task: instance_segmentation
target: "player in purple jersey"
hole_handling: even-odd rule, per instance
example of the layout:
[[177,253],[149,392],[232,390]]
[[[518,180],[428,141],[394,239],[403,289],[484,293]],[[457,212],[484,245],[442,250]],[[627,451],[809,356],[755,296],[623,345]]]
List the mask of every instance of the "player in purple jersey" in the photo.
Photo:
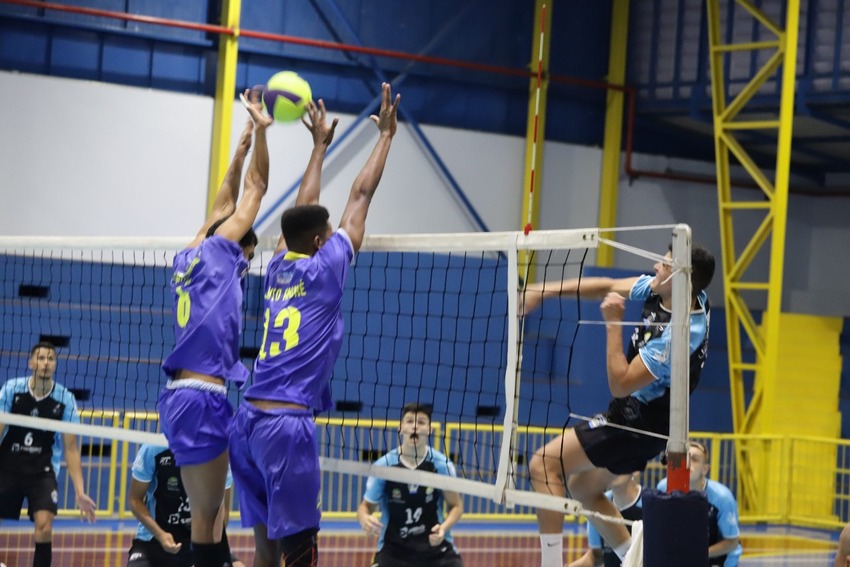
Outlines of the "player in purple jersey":
[[[600,308],[606,324],[606,349],[608,386],[614,398],[605,412],[564,432],[536,452],[529,464],[530,480],[535,491],[564,497],[566,485],[571,496],[580,502],[585,509],[616,517],[620,515],[616,507],[605,495],[605,491],[617,475],[644,470],[648,461],[663,451],[665,439],[633,432],[639,430],[665,435],[669,434],[670,382],[671,366],[669,353],[672,294],[671,253],[663,260],[654,264],[655,275],[615,279],[600,277],[591,277],[529,285],[523,298],[525,314],[534,309],[547,297],[572,296],[591,299],[604,298]],[[692,288],[689,340],[691,392],[695,387],[706,357],[710,308],[705,290],[713,277],[715,266],[714,256],[703,247],[694,245],[692,249]],[[541,567],[563,567],[563,513],[539,508],[537,512],[541,544]],[[590,521],[622,561],[631,544],[630,535],[623,525],[589,517]],[[643,301],[642,324],[634,327],[627,352],[623,350],[622,323],[626,298]],[[608,423],[629,428],[608,427]]]
[[254,528],[256,550],[254,566],[315,567],[318,554],[316,539],[321,514],[319,507],[320,471],[313,416],[331,406],[329,378],[341,345],[343,324],[340,306],[348,268],[363,239],[368,208],[380,181],[397,125],[398,94],[393,102],[390,85],[383,83],[380,114],[370,117],[379,129],[379,138],[368,160],[354,182],[337,232],[332,232],[327,209],[318,205],[321,176],[321,163],[334,126],[325,126],[323,104],[311,111],[314,148],[295,205],[282,214],[282,238],[266,274],[264,311],[265,327],[262,348],[255,364],[254,383],[245,392],[245,402],[239,406],[233,423],[230,445],[233,475],[237,485],[243,526]]
[[[94,501],[86,494],[79,448],[76,435],[0,423],[0,518],[18,520],[25,498],[29,516],[35,526],[33,567],[50,567],[52,560],[52,525],[58,509],[58,486],[57,481],[64,444],[64,452],[69,477],[73,483],[78,507],[83,517],[94,522],[96,506]],[[32,376],[11,379],[0,388],[0,412],[58,420],[73,423],[80,423],[74,396],[65,387],[53,380],[57,365],[55,346],[48,342],[39,342],[31,350],[28,364]]]
[[[239,338],[242,326],[242,280],[257,243],[252,227],[268,184],[269,165],[266,130],[273,120],[263,114],[259,90],[246,91],[242,98],[251,118],[242,135],[235,155],[218,193],[211,213],[191,243],[175,257],[171,285],[174,295],[175,347],[163,363],[163,369],[170,379],[160,395],[158,403],[162,427],[172,450],[191,504],[191,537],[193,562],[196,567],[220,567],[229,561],[226,546],[221,540],[225,483],[228,467],[228,433],[233,411],[227,397],[226,381],[243,384],[249,373],[239,359]],[[242,167],[251,143],[252,133],[254,150],[245,176],[243,196],[237,203]]]

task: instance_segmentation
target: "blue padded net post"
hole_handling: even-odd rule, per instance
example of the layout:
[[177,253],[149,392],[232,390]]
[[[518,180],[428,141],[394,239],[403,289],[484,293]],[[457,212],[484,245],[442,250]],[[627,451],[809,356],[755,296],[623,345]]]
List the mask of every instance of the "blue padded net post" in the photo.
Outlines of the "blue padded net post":
[[643,565],[654,567],[708,567],[709,527],[709,503],[701,492],[682,493],[677,491],[669,494],[653,490],[644,490],[643,495],[644,548],[643,553]]

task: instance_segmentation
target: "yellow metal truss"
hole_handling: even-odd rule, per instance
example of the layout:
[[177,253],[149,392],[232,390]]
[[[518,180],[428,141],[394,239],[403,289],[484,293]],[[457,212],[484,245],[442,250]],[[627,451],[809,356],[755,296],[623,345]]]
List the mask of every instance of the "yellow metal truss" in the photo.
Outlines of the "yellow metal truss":
[[[770,380],[757,380],[749,407],[745,407],[744,377],[747,372],[766,377],[775,376],[777,368],[787,212],[800,0],[787,0],[785,30],[773,21],[748,0],[733,0],[748,14],[775,37],[774,41],[724,43],[721,24],[721,0],[709,0],[707,4],[710,48],[710,60],[723,273],[727,323],[727,333],[733,424],[736,433],[752,433],[757,415],[763,410],[764,392],[773,385]],[[772,130],[777,132],[776,164],[774,180],[757,165],[736,137],[740,131]],[[738,93],[732,96],[725,75],[730,66],[726,62],[736,53],[775,50],[761,68]],[[781,96],[777,119],[739,120],[740,113],[768,80],[773,78],[781,81]],[[758,501],[758,471],[748,464],[747,449],[743,444],[738,448],[739,484],[739,500],[744,510]],[[734,158],[752,178],[759,190],[733,200],[729,158]],[[735,234],[736,213],[762,211],[765,217],[752,235]],[[764,247],[769,247],[769,274],[766,282],[748,276],[754,259]],[[759,325],[748,302],[760,294],[766,294],[764,319],[771,324]],[[742,341],[748,338],[756,352],[756,363],[743,362]]]

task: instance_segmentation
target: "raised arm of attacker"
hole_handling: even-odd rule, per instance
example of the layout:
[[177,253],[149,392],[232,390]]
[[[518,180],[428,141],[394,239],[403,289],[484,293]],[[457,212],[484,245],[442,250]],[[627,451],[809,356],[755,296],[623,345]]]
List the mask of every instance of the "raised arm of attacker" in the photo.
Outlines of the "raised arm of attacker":
[[581,297],[587,299],[602,299],[610,292],[616,293],[624,298],[628,298],[637,277],[618,278],[596,277],[587,277],[585,278],[572,278],[557,282],[544,282],[529,284],[520,298],[519,305],[522,314],[529,313],[538,308],[544,299],[564,296],[573,297]]

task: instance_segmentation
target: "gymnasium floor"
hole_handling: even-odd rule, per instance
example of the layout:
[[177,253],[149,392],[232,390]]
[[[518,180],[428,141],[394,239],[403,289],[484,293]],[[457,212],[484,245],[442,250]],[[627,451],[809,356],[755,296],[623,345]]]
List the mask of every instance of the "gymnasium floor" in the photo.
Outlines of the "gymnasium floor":
[[[838,532],[777,527],[755,528],[744,526],[741,531],[745,552],[740,566],[747,567],[831,567]],[[126,561],[126,553],[135,532],[135,523],[127,521],[102,520],[93,526],[81,525],[78,521],[58,519],[54,528],[54,567],[122,567]],[[539,567],[537,528],[532,524],[499,524],[465,521],[455,531],[455,538],[466,567]],[[320,534],[320,552],[319,567],[367,567],[376,541],[364,535],[355,522],[326,522]],[[27,522],[8,522],[0,526],[0,560],[9,567],[30,567],[32,559],[32,525]],[[250,567],[253,554],[253,538],[248,531],[236,528],[228,532],[234,552]],[[584,550],[583,529],[574,530],[567,524],[565,539],[565,562],[577,558]]]

